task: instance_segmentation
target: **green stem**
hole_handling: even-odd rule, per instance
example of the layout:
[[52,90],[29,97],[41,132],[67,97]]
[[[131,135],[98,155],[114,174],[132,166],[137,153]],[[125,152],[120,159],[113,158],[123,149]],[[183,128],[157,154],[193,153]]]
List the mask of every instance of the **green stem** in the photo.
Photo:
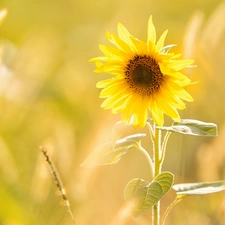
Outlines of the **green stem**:
[[154,169],[152,160],[150,156],[146,150],[147,149],[145,149],[140,145],[138,149],[138,150],[142,152],[146,158],[150,167],[151,173],[152,171],[152,176],[154,176]]
[[161,155],[161,130],[157,129],[155,129],[154,145],[154,161],[155,165],[154,163],[155,169],[155,176],[156,176],[161,173],[161,165],[160,161]]
[[159,225],[165,225],[165,222],[168,215],[171,210],[176,204],[182,200],[181,198],[178,199],[177,197],[169,206],[166,210],[162,218],[161,224]]
[[150,136],[153,143],[154,145],[154,130],[152,125],[148,122],[147,123],[147,127],[149,131]]
[[[161,147],[161,130],[156,128],[156,124],[152,125],[149,123],[147,123],[147,125],[150,135],[151,139],[153,143],[153,175],[154,178],[161,173],[162,165],[164,161],[166,150],[166,148],[171,132],[167,132],[164,138]],[[152,207],[152,225],[159,225],[160,223],[160,201]],[[165,213],[162,220],[163,223],[160,225],[164,225],[166,217],[173,206],[173,204],[172,203],[171,205]],[[174,205],[178,202],[177,200],[174,204]],[[149,161],[151,161],[152,162],[151,158]],[[145,154],[147,153],[148,154],[146,151]]]
[[[161,138],[161,131],[159,129],[155,128],[155,133],[153,141],[154,145],[153,146],[153,150],[154,156],[153,154],[154,162],[154,177],[155,177],[161,173]],[[153,222],[152,224],[155,225],[159,225],[160,219],[160,202],[159,202],[153,206],[152,218]]]
[[171,132],[168,131],[165,136],[162,144],[162,151],[160,159],[161,166],[163,164],[165,156],[166,148],[168,140],[170,136]]

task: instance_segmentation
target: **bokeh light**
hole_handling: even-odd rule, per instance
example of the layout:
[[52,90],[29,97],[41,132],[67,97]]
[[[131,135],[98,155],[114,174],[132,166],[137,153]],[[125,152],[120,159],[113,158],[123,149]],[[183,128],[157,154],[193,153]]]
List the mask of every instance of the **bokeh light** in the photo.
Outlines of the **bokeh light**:
[[[39,146],[45,146],[55,165],[65,187],[77,225],[106,225],[119,224],[139,225],[150,224],[151,210],[136,219],[129,214],[130,206],[124,203],[123,190],[128,181],[136,177],[148,180],[148,164],[139,152],[131,151],[116,165],[93,168],[79,167],[94,148],[100,144],[110,141],[112,126],[120,119],[120,115],[114,115],[100,108],[102,100],[98,98],[99,90],[95,88],[97,81],[108,75],[93,73],[95,66],[87,61],[101,54],[98,48],[99,43],[108,44],[105,35],[106,30],[116,33],[117,22],[121,22],[136,37],[146,41],[147,20],[152,14],[158,36],[166,29],[170,29],[165,44],[177,44],[173,51],[182,52],[183,58],[194,58],[197,66],[184,72],[195,81],[200,81],[188,89],[196,101],[187,105],[187,110],[180,113],[182,118],[190,118],[219,124],[219,138],[199,138],[173,134],[170,140],[163,170],[169,170],[175,174],[175,183],[186,182],[211,181],[225,178],[225,121],[224,90],[225,78],[224,74],[225,54],[225,2],[221,0],[191,0],[187,1],[173,0],[169,1],[161,0],[120,1],[54,0],[1,0],[0,9],[6,8],[8,12],[0,27],[0,225],[17,225],[72,224],[71,219],[61,199]],[[168,224],[225,225],[225,192],[207,196],[191,197],[178,204],[168,217]],[[166,208],[176,195],[172,192],[162,200],[162,211]],[[171,124],[172,120],[168,119],[166,124]]]

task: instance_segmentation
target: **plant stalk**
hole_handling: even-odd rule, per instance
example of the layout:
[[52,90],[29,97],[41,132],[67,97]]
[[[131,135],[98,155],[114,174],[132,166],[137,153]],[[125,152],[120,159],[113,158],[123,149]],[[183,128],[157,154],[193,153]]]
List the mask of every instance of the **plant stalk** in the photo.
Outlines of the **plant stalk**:
[[168,207],[165,212],[162,218],[161,225],[165,225],[165,222],[168,215],[171,210],[176,204],[182,200],[181,198],[176,198]]
[[[161,132],[159,129],[155,128],[155,133],[153,141],[153,148],[154,170],[154,178],[161,173]],[[152,213],[152,224],[155,225],[159,225],[160,221],[160,200],[158,203],[153,206]]]
[[152,174],[153,179],[154,177],[154,168],[152,160],[150,156],[146,150],[140,145],[138,149],[140,151],[143,153],[147,160]]

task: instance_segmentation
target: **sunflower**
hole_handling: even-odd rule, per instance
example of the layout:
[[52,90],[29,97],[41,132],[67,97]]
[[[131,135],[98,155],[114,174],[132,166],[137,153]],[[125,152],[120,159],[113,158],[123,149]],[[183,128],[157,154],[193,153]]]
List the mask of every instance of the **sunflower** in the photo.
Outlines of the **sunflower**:
[[168,30],[164,31],[156,43],[156,34],[155,27],[152,21],[151,15],[148,22],[147,43],[146,43],[132,36],[122,24],[118,22],[118,37],[114,34],[106,33],[107,38],[116,48],[104,44],[99,46],[104,56],[91,59],[90,61],[96,63],[96,73],[105,72],[113,75],[112,79],[102,80],[97,83],[96,88],[102,88],[99,98],[105,98],[102,107],[106,109],[111,109],[113,113],[122,113],[122,122],[132,123],[136,127],[144,127],[149,117],[149,115],[158,126],[163,126],[164,122],[164,113],[178,123],[181,120],[177,109],[181,110],[185,109],[185,105],[184,101],[193,101],[192,97],[184,88],[192,83],[190,79],[180,71],[191,65],[194,61],[190,59],[180,59],[180,54],[171,53],[170,50],[174,45],[164,46],[164,41],[167,34]]

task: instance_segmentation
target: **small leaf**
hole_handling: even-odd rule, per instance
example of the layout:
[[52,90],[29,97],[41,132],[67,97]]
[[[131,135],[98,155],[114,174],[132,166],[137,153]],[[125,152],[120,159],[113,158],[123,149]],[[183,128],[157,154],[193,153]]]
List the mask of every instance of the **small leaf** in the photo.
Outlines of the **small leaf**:
[[217,125],[213,123],[204,122],[196,120],[188,119],[184,119],[180,121],[182,122],[175,122],[172,126],[168,127],[156,127],[159,129],[168,131],[172,132],[176,132],[178,133],[191,135],[200,136],[211,136],[211,137],[219,135],[217,133]]
[[112,143],[115,144],[115,142],[119,139],[124,138],[122,137],[127,136],[133,134],[135,132],[133,124],[124,123],[120,121],[116,123],[115,123],[112,129]]
[[149,182],[139,178],[136,178],[130,181],[125,188],[124,192],[124,196],[126,201],[134,201],[135,205],[133,209],[133,212],[134,216],[138,216],[145,211],[153,206],[159,201],[160,201],[165,194],[170,190],[174,180],[174,177],[172,173],[168,172],[164,172],[160,174],[151,182]]
[[81,165],[81,166],[88,167],[93,167],[101,165],[106,165],[113,164],[117,163],[128,150],[133,147],[137,147],[138,149],[140,141],[147,135],[143,134],[139,133],[140,134],[134,134],[118,140],[113,144],[112,142],[107,143],[96,148]]
[[190,183],[182,184],[177,184],[173,186],[173,189],[176,191],[177,195],[178,198],[182,198],[193,195],[198,195],[209,194],[222,191],[225,190],[225,180],[222,181],[210,182]]

